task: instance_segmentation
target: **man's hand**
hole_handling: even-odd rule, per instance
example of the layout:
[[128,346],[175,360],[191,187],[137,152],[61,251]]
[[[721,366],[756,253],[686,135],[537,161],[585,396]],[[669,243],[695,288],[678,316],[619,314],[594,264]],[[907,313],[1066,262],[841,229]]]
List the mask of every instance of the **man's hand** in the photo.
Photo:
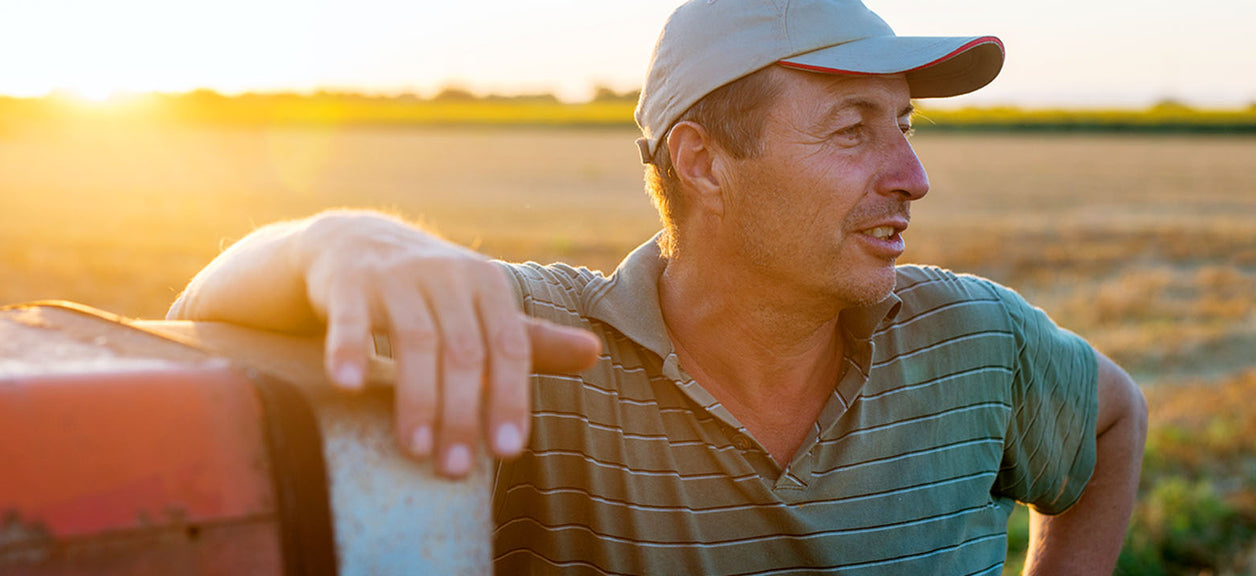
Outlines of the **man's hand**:
[[522,451],[529,432],[530,410],[529,373],[544,371],[574,371],[594,363],[601,346],[588,332],[531,319],[520,312],[505,272],[479,254],[437,238],[403,222],[370,212],[330,212],[290,225],[261,230],[230,249],[201,273],[171,310],[171,318],[236,322],[271,329],[296,330],[320,319],[326,323],[326,369],[333,382],[345,389],[361,389],[374,332],[387,332],[397,366],[396,399],[396,430],[402,445],[418,457],[436,456],[439,473],[455,477],[465,475],[471,468],[481,426],[491,453],[506,459]]

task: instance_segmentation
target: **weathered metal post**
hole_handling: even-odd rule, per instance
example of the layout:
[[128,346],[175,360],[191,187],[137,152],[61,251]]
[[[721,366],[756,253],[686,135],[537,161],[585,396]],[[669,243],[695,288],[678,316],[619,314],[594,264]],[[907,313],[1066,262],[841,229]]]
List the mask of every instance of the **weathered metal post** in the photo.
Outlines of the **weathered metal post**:
[[379,360],[370,367],[367,391],[354,395],[335,390],[324,374],[321,339],[298,339],[221,324],[174,322],[141,322],[138,326],[189,341],[299,385],[311,403],[323,434],[336,543],[341,573],[346,576],[390,574],[491,574],[491,501],[493,464],[482,451],[470,476],[454,482],[436,476],[430,463],[415,461],[403,453],[393,432],[392,365]]

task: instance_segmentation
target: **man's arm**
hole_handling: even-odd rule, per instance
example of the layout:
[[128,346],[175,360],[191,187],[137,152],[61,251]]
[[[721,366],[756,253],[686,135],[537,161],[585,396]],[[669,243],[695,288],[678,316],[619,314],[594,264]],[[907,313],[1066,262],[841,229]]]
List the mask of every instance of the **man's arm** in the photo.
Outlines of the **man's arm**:
[[167,320],[188,320],[221,321],[281,332],[312,333],[322,328],[322,319],[315,313],[306,295],[304,276],[294,258],[294,245],[313,219],[275,223],[260,228],[231,246],[197,274],[172,305],[167,314]]
[[1147,429],[1147,407],[1143,396],[1134,382],[1121,368],[1097,351],[1098,385],[1097,453],[1094,471],[1080,500],[1065,512],[1053,517],[1031,511],[1030,544],[1024,571],[1025,575],[1064,575],[1111,574],[1115,566],[1135,502]]
[[441,473],[459,477],[470,470],[482,415],[490,447],[498,457],[515,457],[526,443],[530,418],[528,376],[533,371],[573,371],[595,362],[600,343],[589,333],[529,319],[519,311],[506,274],[482,255],[430,235],[404,222],[375,213],[335,211],[298,221],[265,226],[234,245],[201,271],[171,307],[169,320],[223,321],[277,331],[312,332],[326,325],[326,369],[333,382],[346,389],[361,389],[374,331],[387,331],[397,365],[396,428],[400,442],[419,458],[436,454]]

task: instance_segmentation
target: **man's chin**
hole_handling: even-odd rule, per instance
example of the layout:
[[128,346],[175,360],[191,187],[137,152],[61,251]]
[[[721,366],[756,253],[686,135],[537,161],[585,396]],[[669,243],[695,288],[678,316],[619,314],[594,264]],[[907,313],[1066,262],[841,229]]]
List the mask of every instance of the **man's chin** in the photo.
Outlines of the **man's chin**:
[[891,261],[890,265],[867,270],[861,274],[858,280],[847,285],[845,300],[854,306],[870,306],[880,302],[889,297],[895,287],[897,277],[895,265]]

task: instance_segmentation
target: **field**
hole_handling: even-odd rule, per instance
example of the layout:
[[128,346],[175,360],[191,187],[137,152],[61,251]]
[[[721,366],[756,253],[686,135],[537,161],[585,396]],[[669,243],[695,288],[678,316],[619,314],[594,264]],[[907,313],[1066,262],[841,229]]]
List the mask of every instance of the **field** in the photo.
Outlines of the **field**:
[[[1256,410],[1249,401],[1256,392],[1256,140],[1249,136],[970,133],[921,130],[914,142],[932,180],[930,196],[915,207],[907,260],[978,273],[1012,286],[1129,369],[1148,391],[1153,420],[1140,503],[1121,569],[1129,574],[1251,573],[1256,568]],[[147,127],[103,121],[86,128],[61,123],[0,129],[0,304],[60,297],[130,316],[158,318],[188,279],[223,247],[261,224],[337,206],[373,206],[424,221],[448,237],[504,259],[562,260],[609,271],[628,250],[650,237],[659,225],[642,189],[632,130],[621,128],[369,127]],[[1023,519],[1013,524],[1013,553],[1024,546]]]

